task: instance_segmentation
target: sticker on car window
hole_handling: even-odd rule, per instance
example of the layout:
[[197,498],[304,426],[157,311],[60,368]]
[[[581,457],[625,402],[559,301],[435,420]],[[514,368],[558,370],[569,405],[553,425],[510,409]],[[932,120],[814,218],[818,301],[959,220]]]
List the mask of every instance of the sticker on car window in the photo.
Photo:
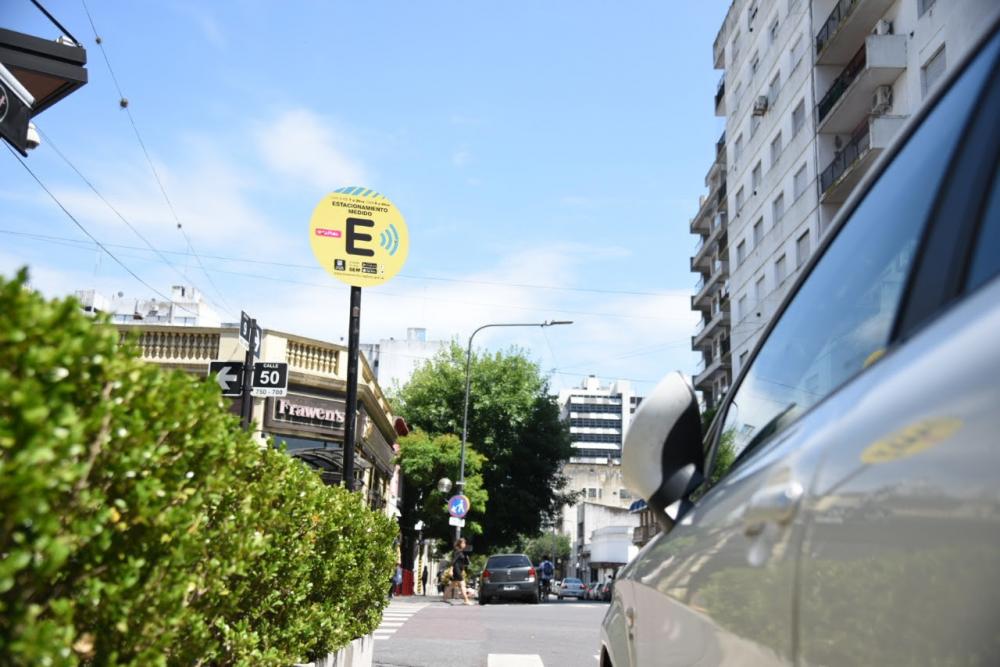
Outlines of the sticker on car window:
[[948,439],[961,428],[963,422],[956,418],[933,418],[920,421],[905,427],[869,445],[861,454],[862,463],[875,464],[885,463],[905,458],[926,450]]

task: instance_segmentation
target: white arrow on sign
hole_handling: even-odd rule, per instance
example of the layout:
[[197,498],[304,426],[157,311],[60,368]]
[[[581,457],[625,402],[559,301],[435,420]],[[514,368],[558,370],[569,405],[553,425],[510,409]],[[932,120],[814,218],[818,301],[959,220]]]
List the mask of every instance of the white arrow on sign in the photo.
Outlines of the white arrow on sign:
[[216,375],[216,380],[221,390],[225,392],[229,390],[231,384],[237,380],[239,376],[235,373],[231,373],[232,367],[230,366],[223,366]]

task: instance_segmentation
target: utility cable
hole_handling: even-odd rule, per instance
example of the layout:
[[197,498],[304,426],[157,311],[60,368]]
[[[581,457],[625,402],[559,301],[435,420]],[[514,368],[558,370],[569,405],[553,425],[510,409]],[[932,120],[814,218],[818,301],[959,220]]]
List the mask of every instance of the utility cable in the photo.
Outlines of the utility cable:
[[193,280],[185,273],[179,269],[157,248],[114,206],[108,200],[93,184],[68,158],[57,146],[48,135],[36,126],[36,128],[44,140],[44,144],[52,149],[81,179],[108,208],[153,252],[166,264],[178,274],[185,282],[193,284]]
[[123,92],[110,61],[87,4],[86,0],[81,0],[84,9],[94,34],[95,40],[101,52],[120,98],[120,107],[125,111],[144,156],[175,223],[178,230],[184,239],[188,249],[194,257],[199,267],[222,302],[223,308],[231,315],[235,314],[232,307],[228,304],[222,292],[215,283],[194,247],[182,224],[149,153],[129,107],[129,103]]
[[[18,160],[21,165],[56,204],[73,222],[76,226],[115,262],[134,278],[148,289],[167,301],[173,303],[172,300],[147,282],[130,268],[94,236],[61,202],[40,179],[21,157],[8,144],[6,147]],[[196,316],[199,314],[177,303],[177,307]]]

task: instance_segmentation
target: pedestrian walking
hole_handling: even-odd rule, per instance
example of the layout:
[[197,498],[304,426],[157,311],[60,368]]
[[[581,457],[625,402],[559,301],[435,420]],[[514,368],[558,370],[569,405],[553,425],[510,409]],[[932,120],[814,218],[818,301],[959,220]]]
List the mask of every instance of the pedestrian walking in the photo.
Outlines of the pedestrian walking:
[[397,562],[394,572],[391,579],[391,584],[389,592],[389,598],[391,599],[394,595],[400,593],[399,588],[402,583],[403,577],[401,563]]
[[470,563],[469,557],[465,550],[467,545],[465,538],[459,538],[455,543],[455,547],[451,565],[452,571],[452,584],[461,594],[464,600],[464,605],[471,605],[465,585],[465,575]]
[[425,597],[427,594],[427,585],[429,577],[429,569],[427,565],[424,565],[421,576],[421,580],[422,592]]

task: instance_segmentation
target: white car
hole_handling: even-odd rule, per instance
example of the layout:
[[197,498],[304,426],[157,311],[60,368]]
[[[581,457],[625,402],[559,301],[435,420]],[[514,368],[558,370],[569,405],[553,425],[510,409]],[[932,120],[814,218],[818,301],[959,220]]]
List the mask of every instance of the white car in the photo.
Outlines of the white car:
[[[741,367],[703,440],[698,401],[682,374],[668,376],[643,401],[632,420],[623,451],[622,470],[626,485],[646,501],[663,529],[620,571],[602,628],[601,667],[667,665],[1000,665],[1000,446],[1000,21],[993,21],[985,39],[967,60],[949,63],[950,77],[897,135],[829,225],[828,234]],[[842,87],[858,94],[857,109],[868,129],[867,98],[849,82]],[[868,143],[860,154],[842,156],[852,167],[868,153]],[[863,0],[840,7],[884,5]],[[856,23],[858,40],[873,39]]]
[[581,580],[576,578],[565,578],[561,583],[557,591],[557,598],[561,600],[565,597],[574,597],[578,599],[584,599],[585,593],[585,588]]

